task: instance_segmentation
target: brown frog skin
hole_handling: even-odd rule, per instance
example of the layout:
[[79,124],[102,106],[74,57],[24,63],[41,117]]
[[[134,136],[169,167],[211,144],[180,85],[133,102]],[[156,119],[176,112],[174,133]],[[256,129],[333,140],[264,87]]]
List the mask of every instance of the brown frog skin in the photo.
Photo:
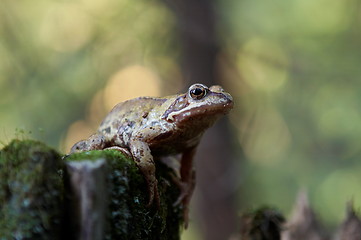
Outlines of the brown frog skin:
[[87,139],[76,143],[72,148],[70,153],[100,149],[114,148],[130,154],[147,181],[149,192],[149,206],[155,198],[159,204],[159,198],[155,173],[154,158],[181,154],[180,165],[180,177],[178,181],[181,191],[177,204],[182,202],[184,209],[185,228],[188,222],[188,206],[195,184],[195,173],[192,163],[196,148],[205,130],[212,126],[219,117],[228,113],[233,108],[233,101],[231,95],[227,93],[219,86],[208,87],[202,84],[192,84],[187,93],[160,98],[148,97],[140,97],[117,104],[101,123],[98,131]]

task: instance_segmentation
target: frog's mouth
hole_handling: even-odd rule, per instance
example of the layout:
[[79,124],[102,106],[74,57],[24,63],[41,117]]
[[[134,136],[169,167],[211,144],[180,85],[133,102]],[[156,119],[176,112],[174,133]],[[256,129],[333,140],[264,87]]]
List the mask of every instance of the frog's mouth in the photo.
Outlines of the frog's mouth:
[[169,122],[179,121],[180,122],[189,119],[206,118],[204,117],[212,118],[216,118],[220,115],[227,114],[233,107],[233,100],[230,94],[224,92],[220,93],[216,92],[212,92],[203,99],[201,100],[194,100],[191,104],[187,102],[187,105],[184,105],[183,108],[172,111],[168,111],[163,117],[165,119]]

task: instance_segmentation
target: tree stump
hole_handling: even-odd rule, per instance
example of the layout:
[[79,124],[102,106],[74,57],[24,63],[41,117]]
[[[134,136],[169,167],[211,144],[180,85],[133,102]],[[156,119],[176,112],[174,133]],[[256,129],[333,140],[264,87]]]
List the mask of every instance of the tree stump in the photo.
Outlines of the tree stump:
[[174,207],[173,204],[177,199],[179,192],[178,186],[172,181],[172,170],[159,163],[157,167],[157,178],[159,183],[160,203],[159,207],[155,203],[147,208],[148,194],[146,182],[132,159],[115,150],[92,151],[74,154],[62,158],[60,154],[40,142],[14,140],[0,152],[0,239],[136,239],[180,239],[180,233],[182,222],[182,210],[180,206]]

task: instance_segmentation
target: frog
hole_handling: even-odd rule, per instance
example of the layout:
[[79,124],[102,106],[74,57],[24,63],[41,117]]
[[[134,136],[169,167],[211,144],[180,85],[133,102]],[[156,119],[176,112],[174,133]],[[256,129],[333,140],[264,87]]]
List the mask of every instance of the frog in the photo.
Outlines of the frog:
[[101,123],[96,133],[92,135],[87,139],[78,142],[71,148],[70,153],[94,150],[115,149],[123,152],[132,158],[146,180],[149,195],[148,207],[155,201],[159,204],[158,182],[156,176],[155,160],[164,157],[179,156],[179,165],[178,174],[175,180],[180,189],[180,194],[174,205],[182,204],[185,227],[187,229],[189,204],[195,185],[195,172],[193,161],[197,147],[204,132],[212,126],[222,115],[226,115],[233,107],[233,97],[217,84],[210,87],[200,83],[191,85],[186,93],[163,97],[139,97],[119,103],[111,110]]

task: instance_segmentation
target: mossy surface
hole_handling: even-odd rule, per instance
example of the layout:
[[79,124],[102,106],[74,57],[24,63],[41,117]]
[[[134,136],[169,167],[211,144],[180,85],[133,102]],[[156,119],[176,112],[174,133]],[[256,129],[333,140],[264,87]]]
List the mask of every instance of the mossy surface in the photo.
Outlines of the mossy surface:
[[0,239],[61,239],[61,228],[63,209],[63,196],[62,163],[60,155],[56,151],[37,141],[26,140],[24,141],[14,140],[0,152]]
[[182,220],[182,208],[172,206],[179,195],[179,188],[171,179],[172,170],[161,164],[157,164],[157,175],[160,198],[160,205],[158,209],[156,202],[147,208],[149,194],[145,180],[132,159],[115,150],[93,151],[73,154],[62,159],[58,153],[40,142],[28,140],[24,141],[15,140],[0,151],[0,240],[15,239],[65,239],[69,234],[69,229],[66,224],[69,220],[64,213],[74,211],[74,209],[67,209],[65,194],[67,193],[64,183],[64,169],[66,161],[80,161],[105,159],[107,167],[108,200],[107,227],[105,239],[138,239],[179,240]]
[[171,179],[171,170],[161,164],[157,164],[157,178],[159,182],[160,204],[159,209],[155,202],[149,207],[146,206],[148,202],[148,192],[145,180],[133,160],[125,156],[121,152],[114,150],[105,150],[101,151],[93,151],[74,154],[67,157],[66,161],[96,160],[101,158],[106,159],[108,167],[109,196],[110,200],[108,217],[109,221],[106,239],[140,239],[175,240],[180,239],[181,211],[180,207],[172,207],[177,198],[180,191]]

